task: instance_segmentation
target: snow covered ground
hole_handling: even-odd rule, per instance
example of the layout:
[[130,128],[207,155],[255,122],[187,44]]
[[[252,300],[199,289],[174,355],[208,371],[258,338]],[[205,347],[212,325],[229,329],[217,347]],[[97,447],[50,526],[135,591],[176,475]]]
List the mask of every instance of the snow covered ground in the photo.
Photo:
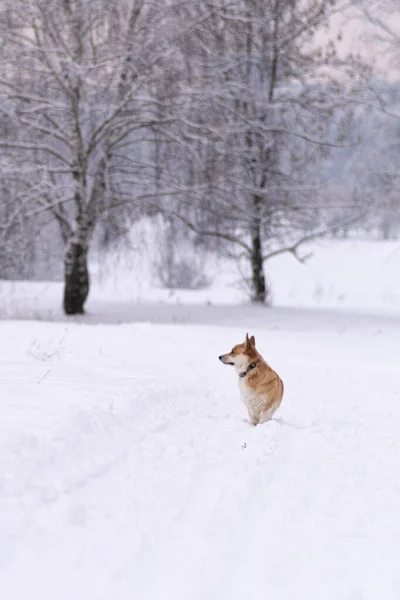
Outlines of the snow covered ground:
[[[89,324],[77,322],[0,321],[0,591],[4,600],[294,600],[398,600],[400,585],[398,562],[400,550],[400,399],[399,360],[400,318],[296,309],[263,310],[247,307],[142,305],[138,310],[132,305],[130,321],[149,321],[118,324],[93,324],[99,315],[88,316]],[[259,349],[285,381],[285,398],[274,422],[252,429],[241,420],[246,416],[238,395],[235,373],[217,361],[217,356],[242,339],[247,329],[256,336]]]
[[[303,248],[304,255],[312,254],[305,264],[301,264],[289,255],[278,256],[265,266],[271,289],[274,306],[289,307],[326,308],[367,312],[400,313],[400,241],[324,240]],[[212,281],[211,287],[197,291],[178,290],[173,291],[158,287],[153,268],[153,255],[148,250],[156,231],[152,230],[146,232],[150,238],[137,245],[131,252],[113,253],[106,257],[93,255],[91,261],[91,293],[86,307],[92,319],[130,321],[140,314],[146,320],[155,313],[172,310],[171,306],[188,307],[195,305],[235,305],[247,302],[247,292],[236,264],[226,261],[217,261],[208,256],[206,270]],[[62,282],[40,282],[0,281],[0,318],[59,320],[63,318],[61,308]]]
[[[85,317],[64,318],[60,306],[62,284],[46,282],[0,282],[0,595],[5,600],[294,600],[398,600],[400,585],[398,559],[400,552],[400,379],[399,375],[400,303],[400,243],[323,241],[312,246],[314,254],[305,266],[284,255],[267,265],[276,307],[268,309],[246,305],[234,265],[209,263],[210,271],[223,271],[209,288],[195,292],[162,290],[153,283],[150,258],[144,249],[92,263],[92,290]],[[256,336],[259,349],[285,381],[285,398],[274,422],[252,429],[242,421],[247,414],[240,400],[235,373],[216,359],[244,337],[247,330]]]

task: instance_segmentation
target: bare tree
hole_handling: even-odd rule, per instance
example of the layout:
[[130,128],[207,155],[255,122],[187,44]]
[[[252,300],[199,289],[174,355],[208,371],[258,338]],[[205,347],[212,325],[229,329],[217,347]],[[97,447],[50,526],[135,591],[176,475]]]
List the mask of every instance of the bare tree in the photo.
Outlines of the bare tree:
[[374,210],[369,220],[375,227],[379,227],[383,238],[387,239],[398,233],[400,218],[400,205],[399,201],[400,183],[399,173],[400,165],[399,143],[400,137],[399,85],[400,69],[400,3],[394,0],[358,0],[354,3],[359,12],[352,13],[361,18],[366,30],[364,40],[368,46],[376,48],[378,59],[374,60],[374,69],[366,69],[362,72],[358,93],[358,101],[370,112],[367,122],[371,124],[368,139],[367,178],[374,200]]
[[67,314],[82,313],[89,290],[87,255],[95,227],[101,217],[124,202],[144,199],[154,191],[154,169],[146,142],[155,119],[165,118],[165,111],[156,113],[151,91],[159,71],[168,59],[168,23],[166,7],[147,0],[121,0],[111,3],[105,0],[8,0],[0,15],[0,26],[3,39],[2,75],[0,79],[1,118],[18,124],[18,132],[1,132],[0,147],[3,159],[10,158],[18,164],[32,212],[49,211],[59,224],[65,247],[65,276],[64,309]]
[[[330,147],[343,143],[350,125],[340,106],[344,81],[333,78],[333,67],[340,67],[332,43],[317,49],[313,39],[323,29],[336,5],[335,0],[216,0],[212,2],[184,0],[116,0],[5,0],[0,11],[0,25],[3,68],[0,83],[0,164],[6,187],[18,175],[18,189],[31,220],[45,212],[57,222],[65,246],[64,267],[65,276],[64,309],[67,314],[82,313],[89,289],[88,252],[96,225],[104,224],[104,245],[129,225],[129,221],[142,210],[152,214],[162,211],[179,219],[199,235],[212,241],[216,250],[248,259],[252,300],[263,303],[268,294],[264,270],[265,261],[285,251],[302,260],[298,250],[304,242],[327,231],[320,208],[321,186],[320,168]],[[12,232],[9,212],[2,231]]]
[[[320,223],[315,228],[315,215],[319,205],[321,181],[318,174],[318,168],[328,148],[343,144],[346,133],[345,115],[339,93],[345,85],[345,72],[339,80],[333,76],[333,67],[339,67],[333,43],[319,49],[314,43],[315,36],[328,22],[336,3],[323,1],[270,0],[222,1],[213,4],[213,10],[204,2],[186,10],[199,24],[190,39],[182,40],[186,54],[191,57],[189,78],[190,96],[176,136],[179,141],[175,154],[174,171],[178,173],[182,192],[174,214],[199,234],[224,240],[227,251],[248,259],[252,301],[264,303],[267,295],[264,265],[267,260],[286,251],[301,259],[298,249],[306,241],[325,234],[329,228]],[[341,105],[341,123],[335,110]],[[197,18],[202,11],[203,19]]]
[[379,43],[381,52],[384,51],[395,60],[392,65],[398,74],[398,61],[396,61],[396,55],[398,56],[400,45],[400,25],[399,18],[400,8],[397,0],[355,0],[352,4],[360,11],[363,17],[372,27],[368,29],[367,37],[374,40]]
[[35,231],[31,222],[29,228],[29,216],[27,208],[27,198],[21,186],[19,186],[16,180],[13,185],[9,179],[0,178],[0,278],[9,278],[13,277],[17,274],[21,276],[27,275],[31,266],[31,262]]

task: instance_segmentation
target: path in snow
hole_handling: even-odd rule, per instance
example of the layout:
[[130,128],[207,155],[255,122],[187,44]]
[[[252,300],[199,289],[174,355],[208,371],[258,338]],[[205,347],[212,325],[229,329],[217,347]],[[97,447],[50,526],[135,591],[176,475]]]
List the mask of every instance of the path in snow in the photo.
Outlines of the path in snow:
[[259,311],[248,315],[261,352],[285,380],[285,398],[276,421],[253,429],[242,422],[246,412],[240,402],[234,372],[218,363],[217,356],[244,336],[244,317],[234,326],[225,318],[224,325],[189,325],[134,324],[112,325],[18,322],[0,322],[0,384],[2,407],[0,430],[0,589],[7,600],[131,600],[296,599],[314,600],[397,599],[400,586],[398,555],[400,548],[400,486],[398,340],[400,331],[399,319],[335,315],[291,311],[287,326],[279,311],[266,312],[261,327],[254,329]]

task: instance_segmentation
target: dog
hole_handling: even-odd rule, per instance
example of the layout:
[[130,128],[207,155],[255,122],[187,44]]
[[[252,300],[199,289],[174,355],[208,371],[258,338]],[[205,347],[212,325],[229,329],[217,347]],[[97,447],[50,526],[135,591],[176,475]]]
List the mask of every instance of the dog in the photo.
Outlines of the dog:
[[254,336],[249,337],[247,333],[245,342],[234,346],[231,352],[223,355],[219,356],[219,360],[225,364],[234,366],[239,377],[238,382],[241,395],[243,401],[248,410],[250,424],[255,426],[269,421],[280,405],[282,400],[284,389],[283,383],[279,376],[266,362],[256,349]]

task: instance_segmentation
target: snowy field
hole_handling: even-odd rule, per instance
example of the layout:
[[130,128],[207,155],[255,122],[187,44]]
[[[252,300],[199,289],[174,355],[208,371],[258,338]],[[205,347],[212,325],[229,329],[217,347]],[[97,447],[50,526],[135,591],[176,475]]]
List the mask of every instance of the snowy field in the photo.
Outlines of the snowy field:
[[[398,600],[400,587],[400,441],[399,316],[384,313],[383,301],[376,315],[343,310],[279,307],[267,309],[207,302],[204,290],[186,302],[184,297],[136,305],[122,295],[123,302],[94,293],[87,317],[62,322],[57,308],[49,315],[51,294],[43,297],[44,284],[14,284],[14,300],[8,295],[8,311],[15,310],[14,317],[32,320],[0,320],[0,592],[4,600],[295,600]],[[274,421],[256,428],[246,426],[234,372],[216,359],[242,338],[247,331],[255,334],[259,350],[284,379],[286,395]],[[357,284],[347,285],[347,297],[355,298]],[[329,274],[319,284],[329,290]],[[44,302],[32,305],[36,293]],[[370,295],[377,298],[377,290],[370,286]],[[395,296],[398,277],[391,285]]]
[[[363,312],[376,312],[400,314],[400,242],[394,241],[387,242],[350,240],[342,241],[324,240],[303,248],[303,254],[311,256],[304,265],[289,255],[278,256],[266,265],[267,276],[272,288],[272,301],[275,306],[285,307],[330,308]],[[165,311],[171,316],[174,306],[179,308],[176,319],[185,319],[185,309],[193,314],[192,305],[235,305],[247,302],[247,290],[242,280],[243,266],[205,257],[205,271],[210,275],[211,283],[210,287],[197,291],[168,290],[158,286],[153,266],[153,257],[148,251],[148,245],[157,245],[156,230],[152,229],[140,237],[132,252],[91,257],[91,292],[87,306],[88,316],[86,320],[104,322],[165,319]],[[59,320],[63,318],[61,309],[62,283],[0,281],[0,319],[30,319]]]

